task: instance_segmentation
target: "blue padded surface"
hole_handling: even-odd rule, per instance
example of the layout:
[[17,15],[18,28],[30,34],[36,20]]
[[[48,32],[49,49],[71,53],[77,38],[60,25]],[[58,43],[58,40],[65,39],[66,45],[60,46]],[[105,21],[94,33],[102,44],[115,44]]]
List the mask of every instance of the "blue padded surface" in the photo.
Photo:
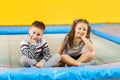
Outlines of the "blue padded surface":
[[106,33],[93,29],[92,30],[93,34],[95,34],[96,35],[104,38],[114,42],[118,44],[120,44],[120,38],[116,37],[112,35],[110,35]]
[[[98,36],[102,37],[111,41],[112,41],[118,44],[120,44],[120,36],[119,35],[120,35],[120,31],[119,30],[120,30],[120,24],[112,24],[112,25],[106,25],[104,24],[104,25],[102,25],[101,26],[99,25],[99,26],[95,25],[92,26],[92,33]],[[103,28],[103,31],[102,30],[101,31],[99,27]],[[104,28],[106,28],[104,29]],[[105,31],[105,30],[107,30]],[[116,27],[117,26],[117,27]],[[114,30],[113,29],[114,29]],[[107,32],[106,32],[107,31]]]
[[98,66],[90,66],[74,67],[67,67],[63,68],[65,67],[59,68],[21,68],[17,69],[13,68],[12,69],[4,68],[0,68],[0,80],[100,80],[115,79],[115,80],[119,78],[120,78],[120,65],[107,65],[101,66],[102,65]]
[[[6,35],[4,34],[9,35],[10,35],[13,34],[11,35],[18,34],[27,34],[28,32],[28,30],[30,26],[0,26],[0,35]],[[46,34],[53,34],[58,33],[56,34],[63,33],[68,33],[70,29],[70,26],[46,26],[45,33]]]
[[[0,26],[0,35],[9,35],[13,34],[11,35],[18,34],[27,34],[28,32],[28,30],[30,26]],[[107,33],[94,29],[97,27],[104,27],[107,25],[105,24],[92,24],[91,27],[92,25],[92,30],[93,34],[95,34],[96,35],[104,38],[112,41],[118,44],[120,44],[120,38],[118,37],[116,37]],[[58,25],[59,26],[56,25],[54,26],[47,26],[45,32],[45,34],[53,34],[68,33],[70,30],[70,25],[60,25],[62,26]],[[118,25],[120,24],[115,24]]]

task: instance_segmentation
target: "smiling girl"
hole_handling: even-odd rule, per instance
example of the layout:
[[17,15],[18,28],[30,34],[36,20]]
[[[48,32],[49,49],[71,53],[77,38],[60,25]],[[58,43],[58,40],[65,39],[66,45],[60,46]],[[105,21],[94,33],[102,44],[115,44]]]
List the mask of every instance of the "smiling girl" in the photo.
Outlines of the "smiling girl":
[[89,64],[89,63],[94,57],[94,47],[90,38],[90,29],[91,31],[90,25],[88,21],[84,19],[75,19],[73,23],[70,31],[66,36],[62,43],[60,48],[59,53],[61,55],[62,59],[61,61],[66,64],[72,66],[79,66]]

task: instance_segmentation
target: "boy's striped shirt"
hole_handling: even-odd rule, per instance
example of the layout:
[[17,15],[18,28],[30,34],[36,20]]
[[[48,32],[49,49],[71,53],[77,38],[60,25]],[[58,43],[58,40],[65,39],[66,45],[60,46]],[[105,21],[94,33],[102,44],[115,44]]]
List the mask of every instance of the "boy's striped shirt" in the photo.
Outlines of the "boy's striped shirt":
[[28,41],[28,37],[25,38],[25,39],[20,42],[21,49],[22,55],[26,56],[31,59],[38,59],[36,58],[40,57],[41,53],[43,57],[42,56],[42,61],[46,61],[45,62],[51,57],[50,52],[50,51],[46,42],[43,38],[42,38],[36,42],[35,43],[31,43]]

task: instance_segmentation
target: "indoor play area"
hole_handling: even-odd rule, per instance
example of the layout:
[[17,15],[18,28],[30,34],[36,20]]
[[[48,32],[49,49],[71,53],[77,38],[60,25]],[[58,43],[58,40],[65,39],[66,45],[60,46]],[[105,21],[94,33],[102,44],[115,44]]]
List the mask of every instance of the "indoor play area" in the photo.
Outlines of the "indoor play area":
[[[114,2],[111,0],[103,0],[99,1],[93,0],[65,0],[58,1],[56,0],[30,0],[32,1],[27,0],[23,1],[9,0],[2,0],[0,3],[0,11],[1,9],[0,18],[0,80],[120,80],[120,17],[120,13],[118,10],[120,6],[119,5],[120,0],[115,0]],[[75,66],[65,67],[58,67],[42,68],[32,67],[26,68],[21,65],[20,60],[20,54],[21,56],[20,47],[20,42],[28,33],[28,31],[33,21],[37,20],[42,21],[46,24],[46,28],[43,36],[47,42],[51,52],[51,54],[59,53],[58,52],[61,44],[64,38],[70,30],[71,28],[72,22],[78,18],[86,19],[90,22],[91,30],[91,39],[94,45],[95,51],[95,56],[93,60],[91,61],[97,61],[98,63],[97,65],[79,66],[80,67]]]

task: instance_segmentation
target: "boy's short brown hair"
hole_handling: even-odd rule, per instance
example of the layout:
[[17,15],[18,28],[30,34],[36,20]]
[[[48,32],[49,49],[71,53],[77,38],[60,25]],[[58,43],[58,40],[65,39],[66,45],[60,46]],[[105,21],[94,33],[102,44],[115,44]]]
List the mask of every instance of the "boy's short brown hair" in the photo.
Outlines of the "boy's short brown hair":
[[32,26],[34,26],[41,29],[45,30],[45,24],[43,22],[39,21],[34,21],[32,24]]

